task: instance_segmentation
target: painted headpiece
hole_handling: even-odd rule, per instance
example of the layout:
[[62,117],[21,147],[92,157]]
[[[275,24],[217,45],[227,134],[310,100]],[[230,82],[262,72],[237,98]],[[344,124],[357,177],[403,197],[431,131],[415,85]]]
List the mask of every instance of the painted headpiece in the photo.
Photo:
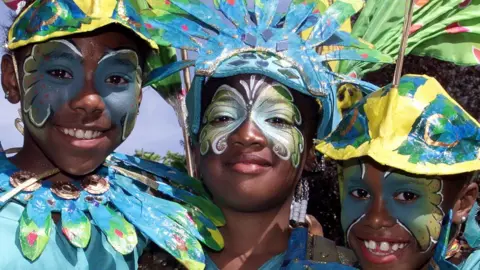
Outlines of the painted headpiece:
[[368,156],[381,164],[415,174],[426,175],[447,175],[458,174],[480,170],[480,124],[451,98],[438,82],[433,78],[425,76],[407,75],[401,78],[399,87],[388,86],[366,97],[352,108],[344,117],[335,131],[319,143],[317,150],[336,160],[345,160]]
[[140,15],[140,1],[132,0],[75,0],[71,1],[63,0],[44,1],[38,0],[30,4],[21,12],[12,25],[8,34],[8,49],[15,49],[29,44],[43,42],[53,38],[63,37],[81,33],[90,32],[105,26],[115,24],[120,25],[130,30],[136,35],[148,43],[152,49],[158,49],[158,46],[153,39],[152,35],[147,31],[145,19]]
[[[5,4],[10,8],[19,12],[8,33],[7,48],[12,50],[32,44],[44,42],[56,38],[68,37],[72,35],[91,32],[106,26],[115,25],[123,27],[145,42],[151,50],[148,56],[144,73],[145,77],[151,70],[172,62],[175,57],[175,50],[158,45],[159,39],[158,30],[153,28],[150,22],[154,7],[154,1],[148,0],[58,0],[44,1],[40,0],[28,1],[12,1],[4,0]],[[172,91],[168,88],[181,88],[179,75],[170,77],[161,83],[156,84],[154,88],[162,94],[162,91]]]
[[[318,128],[318,138],[327,135],[341,118],[336,108],[337,86],[347,83],[358,85],[365,92],[376,90],[376,86],[331,71],[327,64],[331,61],[346,59],[351,60],[377,62],[392,62],[391,58],[380,53],[364,42],[339,29],[345,20],[362,8],[363,0],[338,0],[322,14],[316,8],[316,1],[293,0],[285,14],[277,13],[278,0],[254,0],[254,7],[250,9],[245,0],[224,0],[214,1],[216,7],[222,13],[223,17],[209,7],[199,1],[169,0],[157,4],[157,10],[163,10],[157,14],[158,21],[152,25],[159,30],[158,34],[165,43],[160,44],[198,52],[197,60],[181,61],[153,71],[150,75],[147,84],[157,82],[187,67],[194,66],[195,76],[187,98],[189,128],[192,135],[197,135],[200,128],[201,100],[201,89],[209,77],[220,78],[249,73],[267,76],[303,94],[319,99],[322,109],[322,120]],[[342,46],[342,49],[320,55],[315,51],[318,46]],[[313,29],[308,37],[302,38],[300,33],[306,29]],[[234,27],[225,26],[228,19]]]

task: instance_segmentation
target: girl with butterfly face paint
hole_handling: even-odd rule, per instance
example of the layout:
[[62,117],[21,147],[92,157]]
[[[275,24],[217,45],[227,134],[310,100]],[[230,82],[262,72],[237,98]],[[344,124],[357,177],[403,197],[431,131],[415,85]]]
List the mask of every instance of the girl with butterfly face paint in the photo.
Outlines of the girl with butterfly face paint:
[[[293,193],[304,168],[312,165],[312,143],[318,118],[318,106],[314,100],[304,96],[265,76],[247,74],[219,79],[213,79],[205,85],[202,98],[202,125],[195,152],[200,175],[215,201],[225,214],[228,225],[221,230],[227,242],[236,243],[219,254],[215,253],[211,254],[213,260],[221,267],[236,267],[241,262],[235,259],[229,263],[227,259],[238,251],[252,257],[243,266],[249,268],[258,268],[273,255],[283,253],[287,248],[289,212]],[[247,250],[254,247],[258,250],[259,256]],[[257,239],[263,239],[262,243],[257,243]],[[272,246],[272,240],[278,244]],[[243,234],[239,233],[241,227]]]

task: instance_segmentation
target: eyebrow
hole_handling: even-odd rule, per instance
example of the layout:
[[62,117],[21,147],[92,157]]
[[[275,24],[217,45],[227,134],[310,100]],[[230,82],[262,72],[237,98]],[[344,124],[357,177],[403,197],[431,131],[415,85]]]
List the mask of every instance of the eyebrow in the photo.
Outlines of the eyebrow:
[[[99,64],[107,59],[115,56],[119,53],[123,51],[123,52],[127,52],[126,51],[134,53],[137,57],[138,59],[138,54],[133,50],[129,48],[122,48],[117,50],[109,49],[107,51],[104,55],[98,62],[98,64]],[[132,67],[136,68],[136,66],[131,61],[124,59],[114,59],[114,61],[118,63],[120,65]]]
[[[43,55],[45,56],[52,59],[66,59],[72,61],[76,60],[79,58],[78,55],[72,53],[66,52],[62,52],[54,51],[50,53]],[[83,63],[83,58],[81,58],[81,62]]]

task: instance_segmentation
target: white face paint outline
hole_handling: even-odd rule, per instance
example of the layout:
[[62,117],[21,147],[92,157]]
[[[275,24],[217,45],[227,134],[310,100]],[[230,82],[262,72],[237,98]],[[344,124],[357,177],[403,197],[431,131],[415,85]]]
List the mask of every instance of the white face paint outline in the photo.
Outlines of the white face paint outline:
[[[362,215],[352,222],[347,229],[345,233],[346,240],[348,245],[350,245],[349,237],[352,228],[363,219],[364,219],[367,213],[363,213]],[[441,206],[444,201],[444,197],[442,193],[443,189],[443,180],[438,179],[440,184],[440,189],[434,194],[440,196],[440,203],[436,206],[441,212],[443,217],[445,214]],[[419,245],[419,242],[410,229],[397,218],[395,216],[395,222],[400,226],[414,238]],[[439,241],[435,240],[430,234],[430,242],[428,248],[420,251],[422,254],[431,251],[437,243]],[[361,180],[364,181],[366,173],[366,167],[364,161],[360,160],[361,174]],[[389,168],[384,174],[384,181],[394,172],[398,170],[394,168]],[[439,224],[441,228],[441,219]],[[345,194],[346,197],[350,194]],[[342,209],[343,207],[343,201],[342,203]]]
[[[304,149],[304,139],[299,127],[302,123],[301,113],[294,103],[293,96],[288,88],[278,83],[265,83],[265,77],[261,77],[258,81],[255,75],[252,75],[249,81],[243,80],[239,82],[245,90],[246,98],[236,89],[226,84],[222,85],[217,89],[211,102],[205,111],[203,119],[203,126],[199,137],[201,154],[204,155],[211,149],[213,153],[218,155],[223,153],[227,148],[227,140],[230,134],[237,129],[248,119],[254,123],[268,140],[269,144],[276,155],[283,160],[287,160],[291,159],[293,167],[297,168],[300,162],[300,156]],[[272,123],[270,120],[274,118],[279,119],[285,123]],[[230,119],[221,123],[214,122],[223,117]],[[267,89],[272,87],[272,91]]]

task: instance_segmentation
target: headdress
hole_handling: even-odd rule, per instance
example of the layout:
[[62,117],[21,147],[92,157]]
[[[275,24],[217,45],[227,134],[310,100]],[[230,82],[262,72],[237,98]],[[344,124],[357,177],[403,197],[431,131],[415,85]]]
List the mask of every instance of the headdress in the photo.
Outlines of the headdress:
[[317,149],[327,156],[337,160],[345,160],[367,156],[372,158],[381,164],[415,174],[428,175],[445,175],[458,174],[478,170],[480,166],[480,124],[453,100],[435,79],[427,76],[407,75],[401,79],[398,87],[388,86],[368,96],[351,109],[334,132],[318,144]]
[[[309,0],[305,1],[293,0],[287,12],[281,16],[276,13],[279,0],[256,0],[253,9],[249,9],[244,0],[225,0],[213,1],[225,18],[220,17],[214,10],[198,1],[169,0],[171,1],[156,3],[157,21],[153,24],[162,40],[161,45],[170,45],[177,48],[195,51],[199,54],[195,61],[180,61],[153,71],[150,75],[147,84],[157,82],[168,76],[191,66],[195,67],[195,76],[190,90],[187,96],[187,105],[189,109],[188,123],[192,135],[197,135],[200,128],[201,90],[208,77],[226,77],[248,73],[265,75],[299,92],[320,99],[322,110],[322,119],[316,134],[320,137],[326,136],[341,118],[335,107],[337,88],[341,83],[354,83],[368,93],[378,88],[370,84],[332,72],[326,63],[343,59],[374,62],[392,62],[391,58],[373,49],[371,45],[353,37],[348,33],[339,30],[341,24],[363,6],[363,0],[338,0],[321,15],[316,8],[316,1]],[[316,51],[317,46],[341,45],[345,48],[320,55]],[[301,31],[311,27],[311,33],[305,40],[300,35]],[[226,26],[226,19],[233,24],[233,28]]]

